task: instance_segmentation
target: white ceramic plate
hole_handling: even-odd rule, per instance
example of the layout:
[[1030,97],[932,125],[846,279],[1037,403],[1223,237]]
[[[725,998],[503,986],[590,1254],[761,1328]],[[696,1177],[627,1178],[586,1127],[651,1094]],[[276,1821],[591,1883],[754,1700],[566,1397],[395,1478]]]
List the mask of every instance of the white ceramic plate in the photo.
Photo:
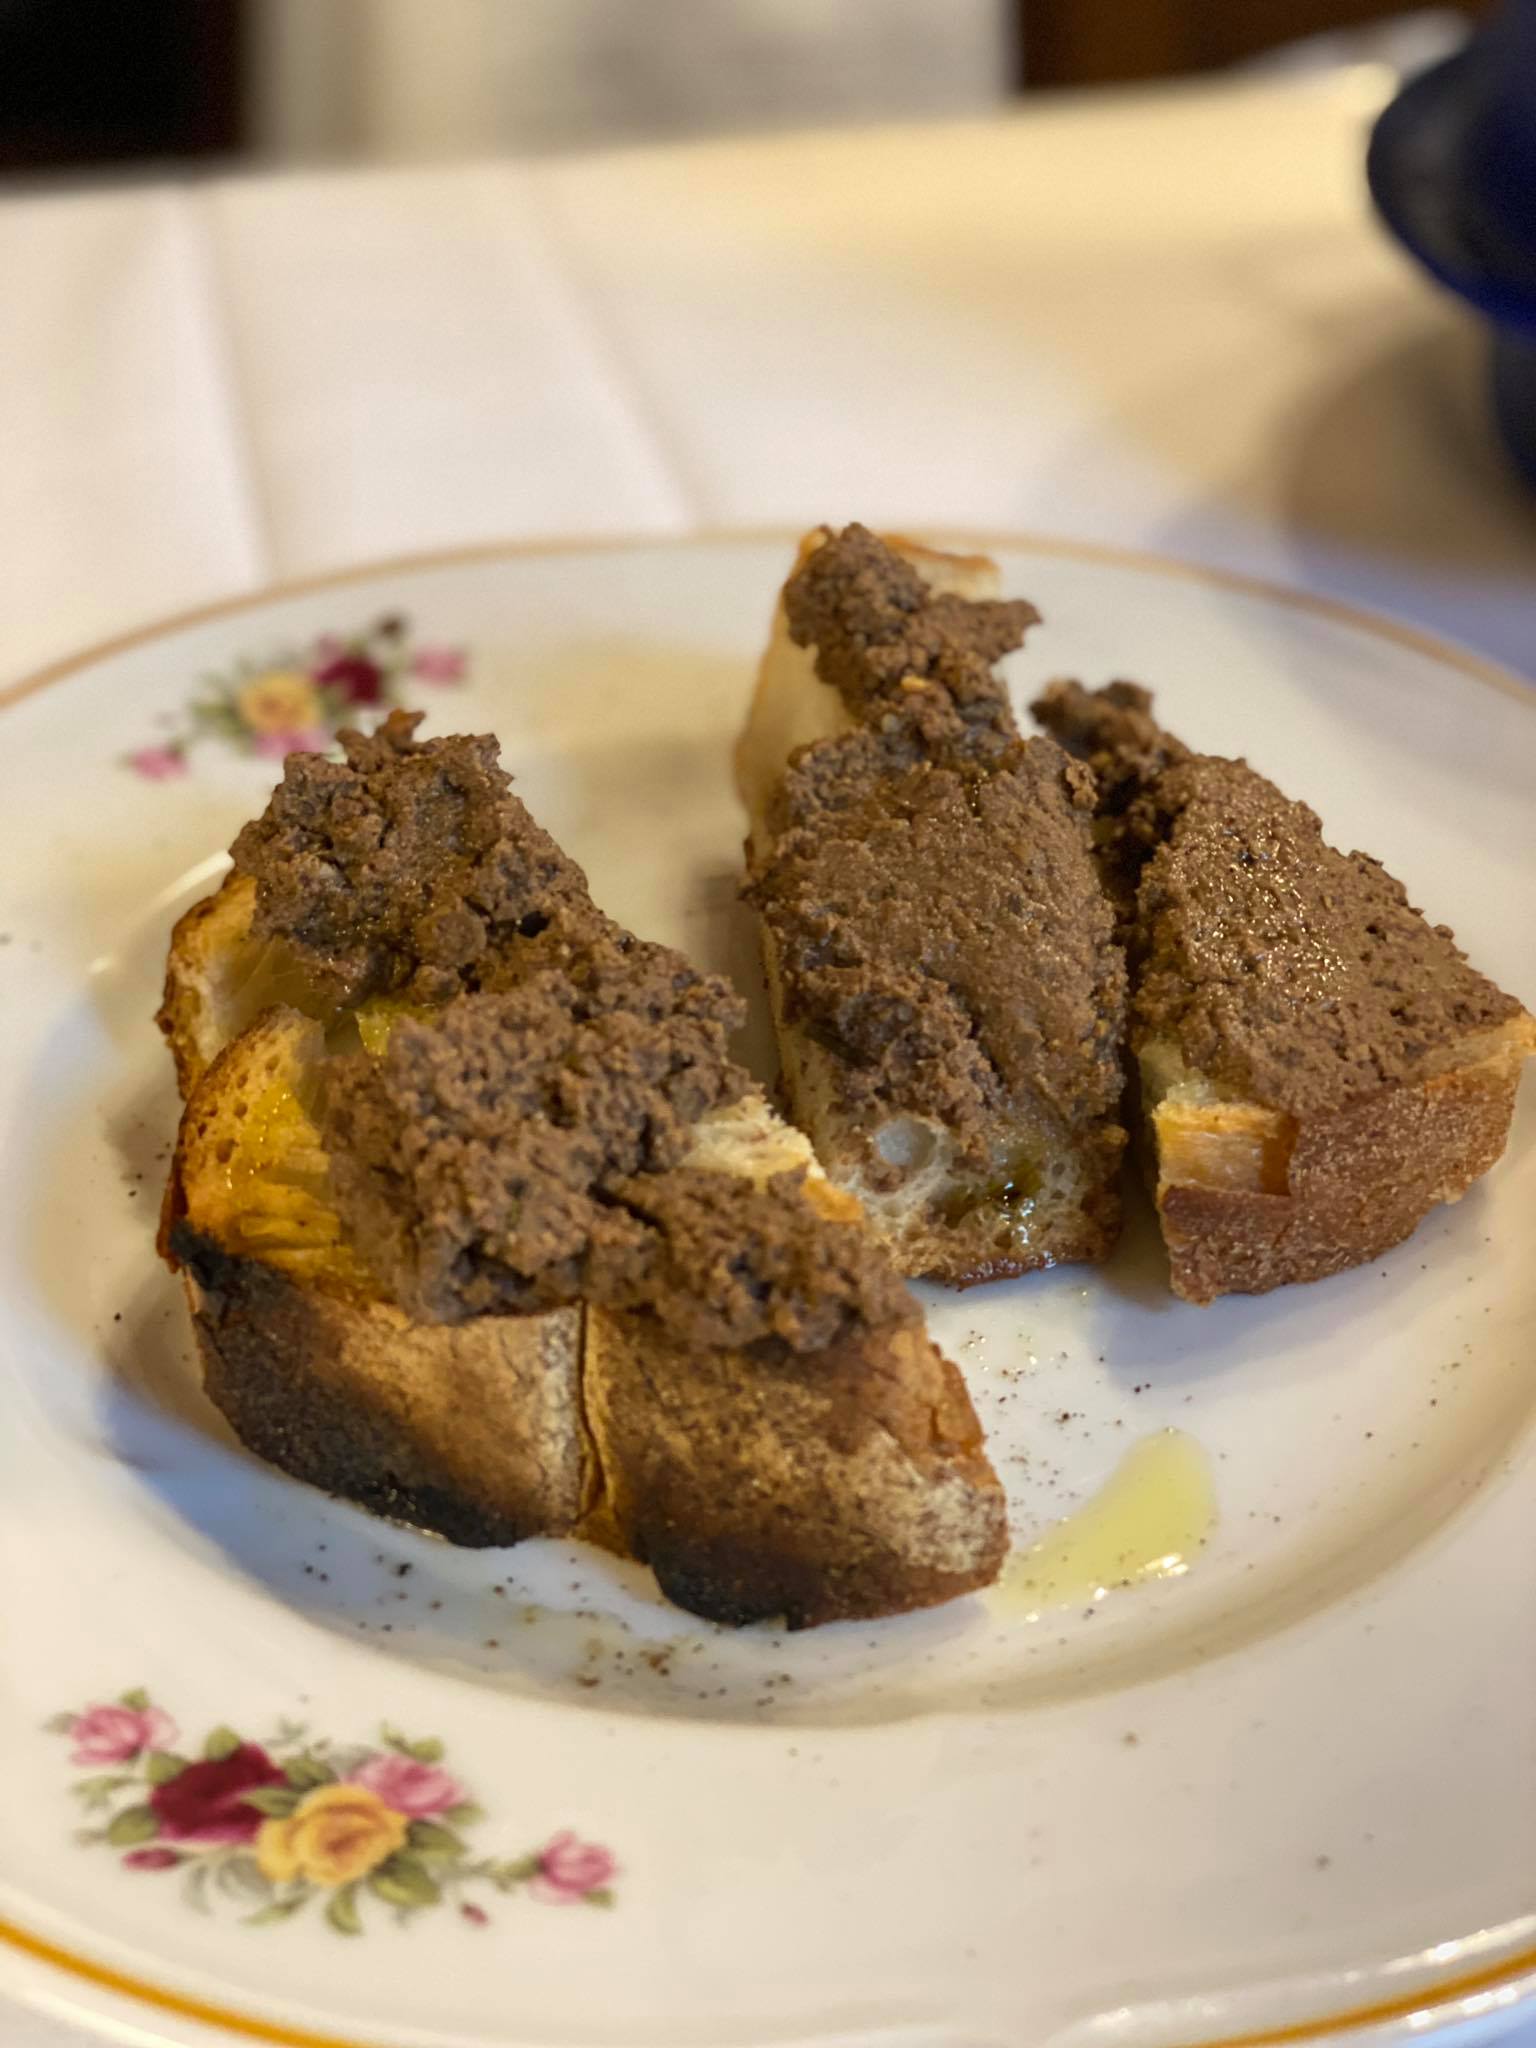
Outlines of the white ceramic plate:
[[[168,1062],[149,1023],[168,929],[275,775],[252,731],[312,726],[349,691],[419,702],[433,731],[494,728],[523,793],[619,918],[757,989],[752,922],[735,901],[740,830],[726,760],[789,543],[778,539],[509,552],[398,566],[228,607],[95,655],[21,693],[3,713],[1,1292],[7,1396],[0,1497],[5,1627],[0,1985],[143,2042],[228,2033],[283,2043],[660,2048],[832,2040],[917,2047],[1304,2039],[1338,2026],[1389,2033],[1499,2009],[1536,1984],[1536,1608],[1533,1604],[1536,1116],[1529,1086],[1505,1163],[1385,1262],[1315,1287],[1196,1311],[1169,1298],[1144,1216],[1105,1272],[1067,1271],[928,1303],[936,1333],[966,1370],[1026,1538],[1094,1494],[1135,1443],[1172,1427],[1195,1439],[1215,1487],[1217,1525],[1184,1574],[1055,1606],[985,1598],[878,1626],[726,1636],[659,1604],[646,1574],[560,1544],[469,1554],[366,1518],[253,1462],[200,1396],[178,1289],[152,1255],[156,1201],[175,1112]],[[1468,658],[1336,609],[1151,563],[1055,546],[997,544],[1007,589],[1035,598],[1047,618],[1013,666],[1021,693],[1057,672],[1144,677],[1187,739],[1253,760],[1319,809],[1333,838],[1377,852],[1494,976],[1532,1001],[1536,702]]]

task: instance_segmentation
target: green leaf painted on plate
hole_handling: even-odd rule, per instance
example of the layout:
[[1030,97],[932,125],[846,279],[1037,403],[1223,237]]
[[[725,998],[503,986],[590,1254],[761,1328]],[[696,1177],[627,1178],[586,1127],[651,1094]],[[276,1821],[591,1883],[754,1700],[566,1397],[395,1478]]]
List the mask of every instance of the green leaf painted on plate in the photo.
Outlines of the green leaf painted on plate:
[[58,1713],[48,1718],[43,1725],[47,1732],[56,1733],[71,1733],[78,1717],[73,1711]]
[[114,1847],[130,1847],[147,1842],[159,1833],[159,1820],[149,1805],[136,1805],[124,1809],[113,1818],[106,1830],[106,1841]]
[[254,1856],[242,1852],[221,1861],[217,1870],[217,1881],[221,1889],[233,1896],[268,1898],[272,1891],[272,1884],[262,1873]]
[[146,1689],[138,1686],[119,1695],[119,1704],[136,1711],[146,1711],[150,1705],[150,1697]]
[[153,1750],[148,1753],[144,1761],[144,1771],[147,1781],[152,1785],[163,1785],[176,1777],[187,1767],[188,1759],[171,1752]]
[[340,1934],[351,1936],[362,1935],[363,1927],[357,1908],[357,1885],[349,1884],[338,1889],[332,1896],[325,1909],[325,1917],[332,1928]]
[[290,1918],[307,1903],[310,1892],[306,1890],[283,1899],[276,1900],[243,1918],[242,1924],[252,1927],[272,1925]]
[[588,1905],[601,1908],[611,1908],[615,1902],[613,1893],[608,1887],[597,1887],[583,1894],[583,1902]]
[[113,1793],[134,1780],[131,1774],[107,1773],[88,1777],[77,1781],[71,1788],[75,1796],[81,1798],[88,1808],[97,1808],[108,1803]]
[[272,1785],[245,1792],[241,1798],[241,1803],[268,1817],[285,1818],[295,1810],[302,1796],[298,1789],[287,1785]]
[[214,1761],[224,1761],[241,1746],[241,1738],[236,1731],[226,1725],[220,1725],[212,1730],[203,1743],[203,1754],[206,1759]]
[[444,1744],[438,1738],[426,1738],[408,1744],[408,1752],[413,1759],[425,1764],[433,1764],[439,1762],[445,1754]]
[[406,1852],[397,1852],[367,1879],[370,1889],[388,1903],[408,1909],[437,1903],[441,1896],[440,1886],[418,1859]]
[[444,1819],[462,1828],[485,1820],[485,1810],[480,1806],[472,1802],[464,1802],[447,1809]]
[[414,1821],[409,1826],[407,1838],[410,1849],[422,1855],[436,1857],[461,1855],[465,1846],[461,1838],[450,1829],[430,1821]]
[[332,1768],[310,1752],[304,1752],[291,1760],[284,1768],[284,1775],[290,1785],[304,1791],[335,1781],[336,1773]]

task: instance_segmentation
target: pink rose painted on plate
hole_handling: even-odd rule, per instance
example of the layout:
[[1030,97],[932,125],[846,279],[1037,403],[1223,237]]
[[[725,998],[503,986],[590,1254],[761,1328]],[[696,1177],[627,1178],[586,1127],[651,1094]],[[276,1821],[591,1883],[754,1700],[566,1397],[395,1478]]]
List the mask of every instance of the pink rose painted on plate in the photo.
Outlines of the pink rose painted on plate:
[[130,1762],[147,1750],[166,1748],[176,1739],[177,1730],[173,1721],[157,1707],[138,1708],[115,1703],[91,1705],[72,1719],[69,1732],[75,1744],[70,1758],[74,1764],[102,1766]]
[[411,664],[413,674],[428,683],[441,686],[454,684],[461,680],[465,672],[466,658],[462,649],[445,646],[427,646],[418,650]]
[[550,1903],[565,1904],[581,1902],[606,1889],[616,1872],[617,1866],[610,1852],[599,1845],[582,1841],[568,1829],[556,1835],[539,1854],[537,1873],[530,1884],[534,1894]]
[[444,1770],[389,1750],[373,1756],[350,1774],[350,1782],[368,1787],[390,1808],[413,1819],[435,1819],[465,1802],[467,1795],[455,1779]]
[[148,746],[132,752],[127,758],[127,764],[138,774],[148,780],[168,780],[187,773],[187,764],[184,751],[179,745],[162,746]]

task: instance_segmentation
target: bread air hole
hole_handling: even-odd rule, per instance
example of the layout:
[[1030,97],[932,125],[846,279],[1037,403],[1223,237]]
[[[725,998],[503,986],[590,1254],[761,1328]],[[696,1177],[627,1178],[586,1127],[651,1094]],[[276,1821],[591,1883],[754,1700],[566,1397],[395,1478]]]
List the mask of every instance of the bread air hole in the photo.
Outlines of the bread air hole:
[[938,1139],[932,1127],[912,1117],[897,1117],[882,1125],[874,1135],[874,1149],[885,1164],[908,1173],[920,1173],[931,1164],[936,1154]]

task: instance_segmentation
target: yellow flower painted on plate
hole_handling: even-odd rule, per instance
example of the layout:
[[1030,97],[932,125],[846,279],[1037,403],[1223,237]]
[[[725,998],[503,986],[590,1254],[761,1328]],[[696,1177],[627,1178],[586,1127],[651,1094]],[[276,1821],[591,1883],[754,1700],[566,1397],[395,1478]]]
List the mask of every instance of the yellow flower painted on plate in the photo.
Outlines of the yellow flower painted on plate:
[[275,1884],[287,1883],[300,1877],[320,1886],[338,1886],[365,1876],[405,1844],[408,1822],[366,1787],[354,1784],[329,1784],[309,1792],[289,1817],[266,1819],[255,1840],[255,1856],[262,1874]]
[[294,669],[271,669],[253,678],[237,690],[234,701],[241,721],[251,732],[262,735],[291,734],[310,730],[321,722],[323,709],[318,692],[308,676]]

